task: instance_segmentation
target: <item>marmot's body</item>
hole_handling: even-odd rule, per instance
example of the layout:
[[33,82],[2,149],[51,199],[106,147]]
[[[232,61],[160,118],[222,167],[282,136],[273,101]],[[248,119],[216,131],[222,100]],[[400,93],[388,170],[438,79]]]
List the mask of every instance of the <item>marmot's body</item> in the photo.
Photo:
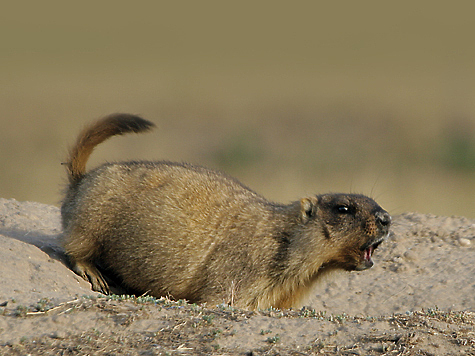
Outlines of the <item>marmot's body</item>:
[[67,164],[70,184],[61,209],[64,232],[63,244],[75,272],[92,283],[93,289],[106,293],[110,291],[97,266],[117,276],[125,286],[137,292],[211,304],[232,303],[236,306],[248,308],[286,308],[298,305],[323,273],[333,269],[362,270],[373,266],[371,256],[374,249],[387,236],[391,218],[376,202],[366,196],[349,194],[329,194],[311,197],[286,205],[272,203],[250,190],[234,179],[206,168],[168,162],[134,162],[108,163],[86,173],[85,164],[94,147],[112,135],[149,130],[154,125],[134,115],[116,114],[101,120],[84,130],[72,150]]

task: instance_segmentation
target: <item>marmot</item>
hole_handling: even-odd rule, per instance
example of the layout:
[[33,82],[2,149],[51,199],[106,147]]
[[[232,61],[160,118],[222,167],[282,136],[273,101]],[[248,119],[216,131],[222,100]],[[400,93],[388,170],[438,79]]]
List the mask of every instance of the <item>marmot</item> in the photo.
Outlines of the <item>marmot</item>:
[[273,203],[248,188],[232,177],[203,167],[181,163],[137,161],[104,164],[86,173],[86,163],[95,146],[112,136],[126,133],[147,131],[154,126],[151,122],[130,114],[113,114],[96,122],[82,131],[66,162],[69,184],[61,209],[62,223],[64,231],[62,243],[74,271],[92,284],[92,289],[108,294],[110,288],[99,270],[110,273],[132,290],[157,297],[164,296],[212,305],[230,303],[237,307],[254,309],[297,307],[324,273],[337,269],[362,271],[373,266],[372,253],[388,234],[392,217],[371,198],[357,194],[327,194],[305,197],[288,205]]

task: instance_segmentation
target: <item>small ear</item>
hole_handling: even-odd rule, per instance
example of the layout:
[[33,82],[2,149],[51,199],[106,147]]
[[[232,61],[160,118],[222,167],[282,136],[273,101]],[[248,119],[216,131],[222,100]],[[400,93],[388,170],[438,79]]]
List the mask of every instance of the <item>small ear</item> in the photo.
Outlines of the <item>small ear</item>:
[[315,216],[318,200],[316,197],[305,197],[307,198],[302,198],[300,202],[301,204],[301,217],[303,222],[305,223],[310,219]]

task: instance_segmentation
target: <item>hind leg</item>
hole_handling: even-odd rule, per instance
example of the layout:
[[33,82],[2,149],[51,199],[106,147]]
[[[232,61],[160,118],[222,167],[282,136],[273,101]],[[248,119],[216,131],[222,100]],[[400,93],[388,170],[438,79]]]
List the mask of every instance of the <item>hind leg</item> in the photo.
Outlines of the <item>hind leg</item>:
[[101,273],[96,267],[93,263],[86,261],[77,261],[73,258],[70,257],[70,261],[72,270],[86,281],[90,282],[92,286],[92,290],[105,294],[111,294],[108,284],[105,280]]
[[63,234],[62,243],[69,260],[71,269],[85,280],[91,283],[93,290],[106,294],[110,294],[110,289],[107,283],[101,273],[97,268],[94,261],[95,261],[100,253],[100,247],[93,235],[83,232],[78,228]]

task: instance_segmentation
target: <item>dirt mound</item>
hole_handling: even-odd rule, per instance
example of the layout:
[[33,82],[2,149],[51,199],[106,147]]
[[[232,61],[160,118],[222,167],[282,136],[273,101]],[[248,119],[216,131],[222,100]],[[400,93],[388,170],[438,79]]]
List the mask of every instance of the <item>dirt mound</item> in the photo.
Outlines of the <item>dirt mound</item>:
[[475,264],[475,221],[461,217],[442,217],[409,213],[394,217],[391,237],[377,249],[374,258],[376,265],[368,271],[335,274],[317,288],[307,307],[297,311],[270,310],[255,312],[238,310],[223,306],[198,306],[164,299],[142,298],[103,297],[91,291],[89,285],[67,268],[58,240],[61,230],[58,208],[37,203],[0,199],[0,322],[0,353],[8,355],[39,354],[183,354],[231,354],[249,352],[256,354],[395,354],[475,354]]

